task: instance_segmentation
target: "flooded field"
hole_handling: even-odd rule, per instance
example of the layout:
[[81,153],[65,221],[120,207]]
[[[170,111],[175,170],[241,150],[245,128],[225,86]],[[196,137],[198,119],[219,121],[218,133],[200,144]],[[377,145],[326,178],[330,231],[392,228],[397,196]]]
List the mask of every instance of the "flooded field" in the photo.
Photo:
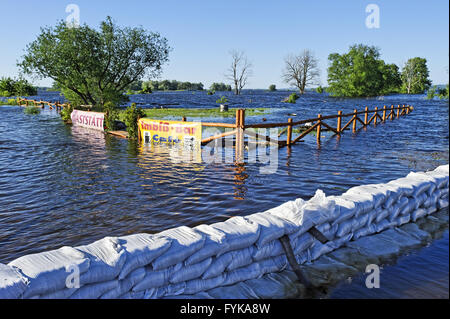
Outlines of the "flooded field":
[[[371,183],[381,183],[404,176],[412,170],[428,170],[448,163],[449,151],[448,102],[425,100],[424,96],[397,95],[376,99],[334,99],[315,93],[309,93],[293,104],[280,103],[290,93],[281,91],[273,93],[262,91],[247,91],[238,98],[227,93],[207,97],[206,92],[159,92],[149,95],[131,96],[131,100],[149,108],[164,104],[168,107],[217,107],[215,100],[226,94],[232,107],[268,107],[274,109],[264,116],[268,122],[280,122],[292,117],[296,120],[314,117],[318,114],[333,115],[339,110],[346,112],[386,105],[409,104],[414,106],[414,111],[407,116],[353,133],[347,132],[340,137],[330,136],[323,138],[320,147],[316,144],[315,136],[308,136],[305,141],[293,146],[290,152],[285,148],[278,150],[276,171],[272,174],[260,174],[259,169],[264,163],[247,163],[240,165],[229,163],[196,163],[176,162],[172,160],[170,150],[163,146],[144,147],[90,130],[64,125],[56,111],[47,109],[37,116],[24,115],[22,107],[0,106],[0,263],[6,263],[23,255],[58,248],[65,245],[75,246],[89,243],[106,236],[118,236],[142,232],[153,233],[181,225],[192,226],[220,221],[236,215],[246,215],[266,210],[296,198],[309,199],[319,187],[328,195],[338,195],[353,186]],[[405,289],[400,289],[380,297],[401,297],[434,296],[434,289],[448,288],[448,232],[442,244],[438,243],[422,249],[435,258],[410,258],[406,268],[399,262],[392,278],[392,289],[404,285]],[[420,287],[428,293],[411,293],[400,279],[395,283],[398,273],[407,272],[413,277],[424,276],[421,269],[432,269],[431,263],[439,265],[434,272],[441,272],[441,276],[435,275],[439,284]],[[343,285],[332,297],[376,297],[364,287],[364,281],[354,280],[351,289]],[[44,93],[37,98],[47,100],[59,98],[55,93]],[[209,118],[204,121],[233,122],[233,119]],[[247,123],[261,122],[261,117],[248,117]],[[360,286],[359,296],[348,294],[348,289],[355,291]]]

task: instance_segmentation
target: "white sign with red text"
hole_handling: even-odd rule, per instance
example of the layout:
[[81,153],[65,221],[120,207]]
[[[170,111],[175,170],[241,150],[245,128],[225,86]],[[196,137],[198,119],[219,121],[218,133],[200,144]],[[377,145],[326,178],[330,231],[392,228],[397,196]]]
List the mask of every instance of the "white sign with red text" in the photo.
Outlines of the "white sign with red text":
[[104,131],[104,113],[96,112],[92,112],[76,110],[72,110],[74,111],[71,114],[72,124],[81,126],[98,130]]

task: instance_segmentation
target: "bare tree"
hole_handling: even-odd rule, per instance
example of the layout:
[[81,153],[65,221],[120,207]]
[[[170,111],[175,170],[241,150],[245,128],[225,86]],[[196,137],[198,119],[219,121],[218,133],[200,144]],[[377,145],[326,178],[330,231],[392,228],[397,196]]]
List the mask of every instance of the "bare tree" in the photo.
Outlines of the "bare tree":
[[235,95],[239,95],[247,83],[248,79],[252,74],[252,64],[248,60],[243,51],[231,50],[230,54],[232,58],[232,63],[226,74],[226,78],[233,82],[234,86]]
[[308,85],[317,84],[319,77],[320,73],[318,67],[318,61],[310,50],[306,49],[301,54],[297,55],[290,55],[285,58],[285,68],[282,76],[284,81],[289,84],[295,86],[300,90],[300,94],[304,94],[305,89]]

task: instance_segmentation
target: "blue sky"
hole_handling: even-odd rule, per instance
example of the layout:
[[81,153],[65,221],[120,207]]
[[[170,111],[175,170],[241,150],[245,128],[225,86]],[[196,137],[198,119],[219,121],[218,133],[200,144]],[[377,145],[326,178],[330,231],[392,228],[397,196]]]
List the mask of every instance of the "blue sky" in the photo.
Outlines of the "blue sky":
[[[182,81],[201,82],[208,86],[213,82],[225,82],[224,74],[230,63],[229,50],[234,49],[244,50],[253,65],[253,75],[250,79],[248,88],[266,88],[273,83],[279,88],[286,87],[281,78],[284,57],[290,53],[297,53],[306,48],[311,49],[319,59],[322,85],[326,85],[327,56],[332,52],[344,53],[351,44],[362,43],[379,47],[384,61],[402,66],[408,58],[418,56],[427,58],[433,84],[448,83],[449,35],[449,4],[448,0],[410,1],[403,0],[363,1],[358,0],[334,1],[323,0],[319,1],[292,0],[268,1],[263,0],[253,1],[218,0],[200,1],[148,0],[144,1],[130,0],[126,1],[82,0],[65,1],[61,0],[0,0],[0,76],[18,76],[16,62],[23,53],[27,44],[36,38],[41,26],[53,25],[58,21],[67,17],[66,6],[72,3],[79,6],[81,22],[96,27],[108,14],[121,26],[142,26],[149,30],[158,32],[167,38],[173,50],[170,55],[170,62],[164,66],[163,79],[176,79]],[[366,6],[372,3],[380,7],[380,29],[368,29],[365,24],[367,15]],[[52,81],[43,80],[33,82],[40,85],[49,85]]]

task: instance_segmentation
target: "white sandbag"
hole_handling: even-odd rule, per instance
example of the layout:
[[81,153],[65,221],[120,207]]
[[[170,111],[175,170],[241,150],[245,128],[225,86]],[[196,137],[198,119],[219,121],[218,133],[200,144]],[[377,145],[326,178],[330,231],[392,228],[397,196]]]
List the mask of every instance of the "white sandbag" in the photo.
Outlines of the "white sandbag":
[[226,273],[226,277],[224,282],[223,285],[225,286],[234,284],[245,280],[252,279],[259,277],[261,274],[260,268],[258,263],[253,263],[251,265],[237,269],[234,270]]
[[284,251],[281,243],[280,240],[274,240],[257,249],[255,249],[251,258],[255,261],[259,261],[284,254]]
[[144,299],[145,291],[135,292],[131,291],[131,292],[126,293],[123,295],[118,298],[120,299]]
[[437,208],[441,209],[445,208],[449,206],[449,202],[448,199],[439,199],[438,201]]
[[245,218],[240,216],[236,216],[229,219],[223,222],[216,223],[211,225],[212,227],[221,231],[225,233],[225,239],[228,245],[228,251],[232,250],[236,250],[248,247],[255,243],[258,239],[260,231],[259,225]]
[[398,217],[396,226],[400,226],[409,222],[410,222],[411,218],[411,215],[409,214],[405,215],[401,215]]
[[405,177],[388,182],[387,185],[397,188],[399,196],[403,196],[407,197],[408,196],[412,196],[414,192],[414,188],[412,184],[411,183],[410,179],[409,179]]
[[89,258],[90,262],[89,270],[80,276],[80,284],[85,285],[91,283],[95,283],[106,282],[115,279],[119,274],[126,260],[126,254],[123,248],[119,243],[118,237],[106,237],[91,244],[82,246],[76,247],[77,250],[85,254],[85,256]]
[[408,203],[400,210],[399,215],[405,215],[409,214],[416,209],[417,206],[418,208],[417,202],[415,198],[408,198]]
[[138,234],[124,237],[119,237],[119,243],[124,249],[126,253],[126,261],[119,275],[120,280],[124,279],[130,273],[134,270],[149,265],[154,260],[168,250],[171,244],[171,240],[167,237],[157,235],[145,234]]
[[428,197],[426,193],[423,193],[421,194],[415,198],[416,202],[415,210],[416,209],[417,209],[422,206],[423,206],[426,201],[427,201]]
[[111,281],[99,283],[89,284],[85,285],[78,289],[77,290],[74,294],[70,296],[70,299],[97,299],[104,294],[109,291],[118,287],[119,283],[118,280],[111,280]]
[[211,264],[207,270],[203,273],[202,278],[204,279],[208,279],[216,277],[223,273],[228,265],[232,262],[233,256],[232,252],[229,252],[217,257],[214,257]]
[[260,270],[261,275],[268,273],[278,272],[284,270],[287,266],[288,262],[286,256],[282,255],[277,257],[266,259],[262,261],[258,262]]
[[389,209],[390,213],[388,218],[390,222],[391,221],[395,220],[403,209],[405,207],[408,205],[409,201],[408,197],[402,197]]
[[237,284],[229,286],[215,288],[208,291],[207,292],[212,298],[217,299],[257,299],[258,297],[254,291],[247,285],[242,282],[238,282]]
[[205,236],[202,234],[186,226],[182,226],[164,231],[159,234],[170,238],[172,242],[170,248],[163,254],[152,262],[153,268],[155,270],[161,270],[185,260],[188,257],[203,247],[205,240]]
[[354,201],[346,199],[341,196],[329,196],[328,198],[331,200],[335,201],[335,210],[337,213],[337,217],[332,220],[333,225],[334,224],[339,224],[348,219],[353,218],[357,211],[357,206]]
[[362,237],[370,235],[376,233],[377,229],[377,228],[376,224],[369,224],[369,225],[356,231],[353,236],[353,239],[356,240]]
[[336,248],[336,244],[333,242],[329,242],[325,244],[320,243],[319,241],[315,241],[312,246],[308,249],[310,252],[312,262],[313,261],[319,258],[319,257],[332,251]]
[[170,277],[169,280],[170,283],[174,284],[198,278],[206,271],[211,264],[212,258],[210,257],[196,264],[190,265],[186,265],[179,267],[176,266],[174,271]]
[[232,255],[231,262],[227,265],[226,270],[229,271],[246,266],[252,263],[253,263],[252,256],[253,255],[255,250],[256,250],[256,247],[252,245],[252,246],[243,249],[241,250],[228,252]]
[[169,279],[173,272],[176,266],[172,266],[168,268],[163,270],[152,270],[151,267],[145,267],[146,273],[144,278],[132,288],[132,291],[138,292],[139,291],[143,291],[148,289],[160,287],[169,284]]
[[423,173],[432,177],[436,180],[436,184],[437,188],[448,188],[449,184],[449,175],[436,171],[430,171]]
[[436,168],[434,171],[440,173],[444,174],[448,176],[449,174],[449,164],[445,164],[447,165],[442,165]]
[[373,195],[370,194],[365,192],[358,192],[358,188],[355,187],[356,191],[352,188],[348,190],[348,191],[341,195],[342,198],[354,202],[357,208],[355,214],[356,218],[357,217],[362,214],[366,214],[368,213],[375,208],[374,205]]
[[[367,196],[367,198],[372,198],[371,200],[373,203],[373,207],[376,208],[380,207],[392,193],[391,188],[385,184],[370,184],[368,185],[363,185],[354,187],[348,190],[345,194],[362,195]],[[391,205],[386,205],[389,206]]]
[[353,219],[349,219],[344,221],[340,224],[336,233],[336,236],[339,238],[344,236],[350,233],[352,229],[353,225]]
[[353,233],[360,229],[364,227],[368,224],[368,220],[369,216],[368,214],[363,214],[353,220],[352,228],[351,232]]
[[50,300],[59,299],[68,299],[79,289],[77,288],[65,288],[61,290],[59,290],[59,291],[47,294],[39,295],[39,299],[52,299]]
[[23,256],[9,263],[8,265],[16,267],[29,279],[29,284],[23,296],[25,298],[29,298],[35,295],[46,294],[66,288],[66,280],[71,273],[70,267],[78,268],[80,275],[88,270],[90,261],[83,253],[71,247],[62,247],[60,249],[42,253]]
[[386,219],[380,222],[381,223],[376,224],[376,231],[379,232],[383,231],[383,230],[397,226],[397,224],[396,220],[391,221],[388,219]]
[[226,275],[222,274],[218,276],[213,278],[207,279],[197,279],[191,280],[186,282],[185,292],[183,293],[188,294],[195,294],[202,291],[206,291],[220,286],[224,283]]
[[338,227],[331,227],[331,223],[327,222],[320,225],[316,226],[316,229],[322,233],[328,240],[333,240],[336,232],[337,232]]
[[423,217],[427,215],[427,210],[424,208],[418,208],[411,214],[411,218],[414,222]]
[[[315,238],[310,234],[309,233],[305,233],[298,237],[298,238],[294,246],[293,247],[294,254],[296,254],[297,255],[306,250],[315,242]],[[283,248],[282,246],[283,252],[284,253],[285,253]]]
[[[375,220],[375,223],[379,223],[390,215],[390,213],[391,213],[389,209],[381,209],[376,211],[377,213]],[[371,224],[370,222],[369,226]]]
[[158,289],[163,289],[164,291],[163,297],[164,296],[175,296],[185,294],[186,282],[179,282],[181,283],[171,284],[165,287],[161,287]]
[[144,277],[145,277],[146,273],[144,266],[131,272],[127,277],[122,280],[119,280],[118,285],[118,287],[107,292],[100,297],[102,299],[117,299],[121,296],[130,291],[131,291],[132,287],[139,283]]
[[229,250],[229,245],[226,239],[225,233],[208,225],[200,225],[193,228],[196,231],[200,233],[205,237],[205,241],[203,247],[187,258],[185,262],[186,265],[190,265],[195,264],[210,257],[221,254]]
[[411,172],[406,177],[414,187],[414,191],[412,195],[414,197],[416,197],[422,193],[426,192],[429,195],[433,192],[436,187],[436,181],[432,176],[424,174],[419,173]]
[[309,201],[305,202],[300,211],[300,215],[297,223],[296,224],[308,230],[313,226],[317,226],[330,221],[334,220],[339,212],[335,212],[335,201],[326,197],[325,193],[322,190],[318,189],[313,197]]
[[17,268],[11,266],[5,265],[0,263],[0,299],[15,299],[20,298],[27,287],[28,279],[21,274],[20,273]]
[[284,219],[294,224],[294,225],[298,226],[298,217],[301,209],[305,203],[304,199],[299,198],[294,201],[290,201],[283,204],[277,207],[271,209],[264,212],[278,217],[282,219]]
[[259,248],[272,241],[281,237],[286,234],[290,234],[294,232],[298,229],[296,225],[286,219],[282,219],[273,214],[267,213],[257,213],[246,217],[248,220],[259,225],[260,230],[260,234],[258,239],[255,244]]

